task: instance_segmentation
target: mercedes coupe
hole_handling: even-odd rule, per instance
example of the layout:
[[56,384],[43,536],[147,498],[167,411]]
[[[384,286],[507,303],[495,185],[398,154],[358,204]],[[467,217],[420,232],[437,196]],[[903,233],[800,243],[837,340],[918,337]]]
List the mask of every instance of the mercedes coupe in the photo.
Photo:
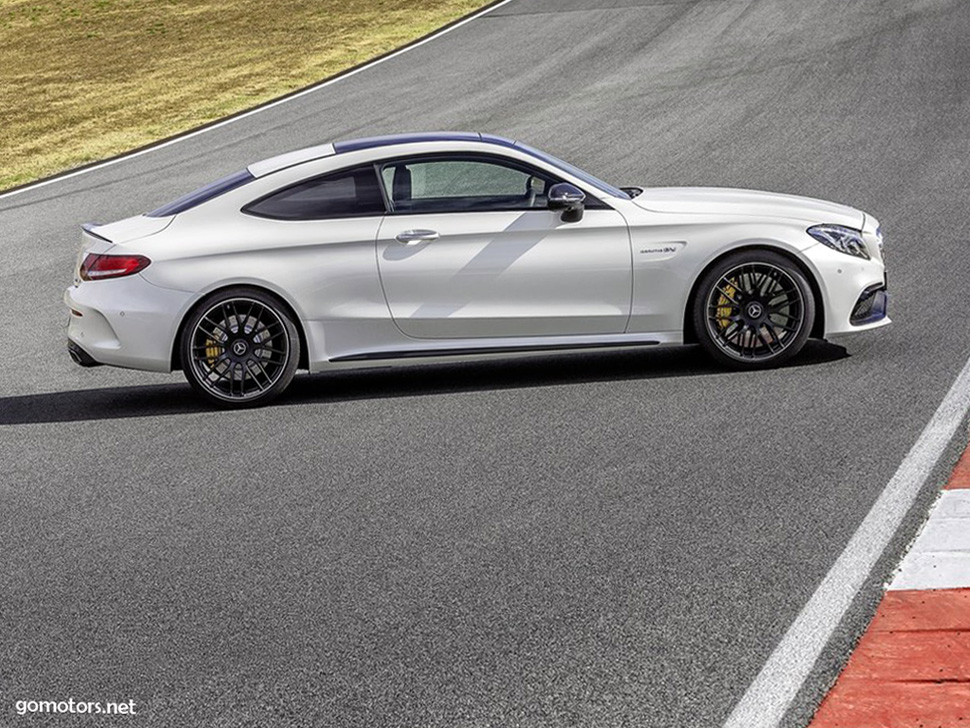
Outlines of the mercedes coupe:
[[401,135],[324,144],[258,162],[153,211],[110,224],[83,224],[83,248],[65,300],[69,310],[68,347],[74,361],[162,372],[182,370],[194,389],[210,402],[227,407],[262,405],[286,389],[298,369],[320,372],[335,368],[598,347],[639,347],[695,343],[724,366],[751,369],[778,365],[796,355],[809,337],[826,338],[889,324],[882,237],[877,220],[854,208],[809,198],[737,189],[616,187],[524,143],[486,134],[454,132]]

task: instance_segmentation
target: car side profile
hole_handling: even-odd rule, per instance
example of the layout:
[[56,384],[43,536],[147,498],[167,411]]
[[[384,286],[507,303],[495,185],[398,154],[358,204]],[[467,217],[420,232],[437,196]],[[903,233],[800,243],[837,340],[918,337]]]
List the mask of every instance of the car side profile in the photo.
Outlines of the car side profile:
[[298,369],[320,372],[336,368],[597,347],[637,347],[699,343],[712,358],[729,367],[749,369],[777,366],[797,354],[809,337],[826,338],[888,325],[886,280],[879,223],[870,215],[839,204],[788,195],[723,188],[619,188],[521,142],[485,134],[452,132],[387,136],[326,144],[263,160],[148,213],[109,224],[83,226],[83,249],[65,301],[69,309],[68,348],[75,361],[88,367],[101,364],[160,372],[182,370],[194,389],[209,402],[228,407],[263,405],[285,389]]

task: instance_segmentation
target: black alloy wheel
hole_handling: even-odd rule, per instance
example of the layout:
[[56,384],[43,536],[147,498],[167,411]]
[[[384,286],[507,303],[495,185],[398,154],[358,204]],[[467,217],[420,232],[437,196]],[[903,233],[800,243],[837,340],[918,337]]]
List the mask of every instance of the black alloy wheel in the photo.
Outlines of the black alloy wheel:
[[280,394],[292,381],[300,356],[300,339],[294,323],[283,305],[272,296],[258,290],[239,288],[219,292],[199,303],[183,329],[181,348],[183,370],[192,387],[207,400],[224,407],[247,407],[265,404]]
[[694,303],[694,324],[700,343],[715,360],[735,368],[752,369],[776,366],[798,353],[804,345],[813,327],[815,312],[814,298],[808,283],[799,268],[785,256],[769,251],[756,250],[730,255],[711,270],[700,284]]

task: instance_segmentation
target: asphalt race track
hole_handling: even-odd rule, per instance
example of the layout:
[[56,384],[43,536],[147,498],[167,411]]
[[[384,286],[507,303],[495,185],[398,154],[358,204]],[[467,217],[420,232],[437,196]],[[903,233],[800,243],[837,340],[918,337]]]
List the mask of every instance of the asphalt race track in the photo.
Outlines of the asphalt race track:
[[[19,699],[135,701],[139,726],[721,726],[912,446],[969,355],[970,194],[970,10],[962,0],[513,1],[453,32],[315,92],[144,155],[0,199],[0,292],[5,360],[0,379],[0,584],[0,724],[19,723],[13,705]],[[202,409],[181,377],[76,367],[66,353],[63,290],[70,282],[83,221],[113,221],[151,208],[262,157],[326,141],[389,131],[475,129],[520,138],[621,184],[739,186],[835,199],[876,214],[886,235],[893,327],[836,344],[814,343],[791,367],[763,373],[724,373],[710,366],[696,349],[602,353],[299,377],[283,401],[265,410],[229,414]],[[880,587],[911,538],[959,444],[954,443],[788,711],[784,725],[804,726],[872,612]]]

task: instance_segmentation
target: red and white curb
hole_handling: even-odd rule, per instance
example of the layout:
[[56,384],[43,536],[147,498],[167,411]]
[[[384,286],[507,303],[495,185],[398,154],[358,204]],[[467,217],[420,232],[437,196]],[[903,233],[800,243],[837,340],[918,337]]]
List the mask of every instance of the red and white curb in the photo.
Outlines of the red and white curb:
[[904,558],[873,619],[849,659],[847,665],[817,711],[809,728],[970,728],[970,446],[962,456],[924,526]]

